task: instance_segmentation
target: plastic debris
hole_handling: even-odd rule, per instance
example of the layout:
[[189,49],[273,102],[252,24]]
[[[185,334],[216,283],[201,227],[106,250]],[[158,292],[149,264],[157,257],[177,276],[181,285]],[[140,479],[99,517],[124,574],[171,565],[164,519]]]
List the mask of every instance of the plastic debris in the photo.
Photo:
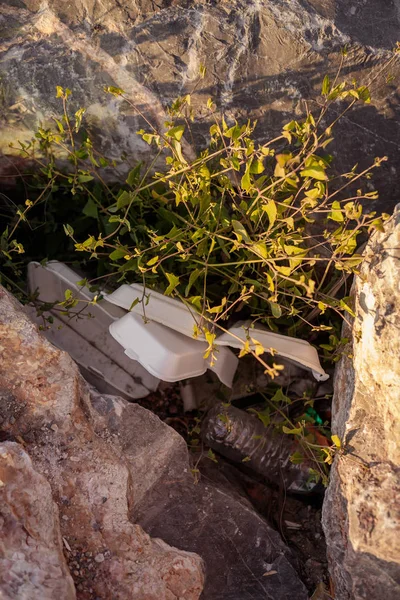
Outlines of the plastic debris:
[[[44,335],[57,347],[68,352],[78,364],[85,378],[101,392],[120,395],[128,399],[142,398],[158,388],[159,379],[152,375],[136,361],[133,361],[125,355],[123,349],[109,334],[109,327],[111,323],[120,319],[126,314],[124,310],[106,301],[101,302],[85,307],[85,303],[93,301],[94,295],[87,287],[77,285],[81,277],[67,266],[57,261],[49,261],[46,266],[31,261],[28,266],[28,283],[31,294],[38,290],[38,300],[52,304],[63,300],[67,289],[71,290],[74,298],[80,300],[79,304],[71,313],[81,312],[79,317],[64,314],[59,310],[49,310],[53,323],[49,328],[44,330]],[[43,325],[43,319],[37,316],[36,308],[28,305],[25,310],[38,325]]]
[[311,461],[305,459],[303,463],[294,463],[289,459],[295,452],[302,450],[299,444],[288,435],[279,433],[272,425],[266,427],[256,416],[237,408],[219,403],[208,412],[202,426],[202,438],[207,445],[229,459],[239,463],[243,463],[254,471],[265,477],[271,482],[277,485],[283,485],[288,492],[299,493],[310,493],[317,485],[315,481],[311,481],[312,467]]
[[[255,349],[257,343],[261,344],[266,351],[273,349],[275,353],[311,371],[318,381],[323,381],[329,378],[322,367],[319,360],[317,350],[306,341],[300,339],[273,333],[258,325],[253,327],[250,321],[244,321],[236,324],[225,333],[216,336],[214,343],[220,354],[215,362],[214,369],[221,381],[230,379],[225,373],[225,367],[224,360],[230,369],[234,369],[234,359],[222,351],[222,347],[231,347],[241,349],[244,342],[249,341],[251,349]],[[194,327],[201,329],[207,328],[207,320],[201,320],[201,315],[190,309],[181,301],[147,289],[137,283],[132,285],[123,285],[114,292],[106,296],[107,301],[130,311],[130,314],[139,315],[147,321],[152,321],[160,324],[193,340]],[[112,336],[118,334],[121,341],[126,349],[136,356],[140,356],[142,346],[140,338],[127,337],[124,333],[124,326],[117,323],[111,329]],[[204,334],[200,332],[196,338],[196,342],[205,344]],[[203,353],[203,347],[199,346],[198,353]]]

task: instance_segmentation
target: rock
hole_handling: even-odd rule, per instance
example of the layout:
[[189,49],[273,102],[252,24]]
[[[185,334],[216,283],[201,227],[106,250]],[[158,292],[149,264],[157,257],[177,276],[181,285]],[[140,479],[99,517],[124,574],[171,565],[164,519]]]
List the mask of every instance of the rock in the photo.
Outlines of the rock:
[[[69,356],[55,348],[39,334],[37,327],[30,322],[19,305],[4,289],[0,287],[0,390],[2,397],[0,412],[2,435],[20,441],[30,454],[34,468],[47,479],[61,514],[60,526],[68,561],[77,589],[77,598],[84,600],[98,597],[103,599],[170,600],[181,598],[192,600],[199,598],[203,585],[203,569],[200,557],[192,553],[172,548],[160,540],[151,539],[140,526],[129,521],[128,511],[134,502],[132,481],[136,478],[133,467],[129,469],[118,442],[118,433],[110,431],[95,431],[95,412],[91,405],[89,388]],[[102,563],[90,557],[104,556]],[[147,463],[147,468],[151,473],[151,465]],[[57,424],[57,431],[50,427]]]
[[[265,598],[273,600],[307,599],[307,592],[296,571],[296,559],[277,533],[227,481],[219,480],[213,483],[209,476],[195,485],[189,462],[187,446],[183,438],[149,411],[115,396],[103,395],[89,388],[68,356],[53,347],[38,331],[7,292],[0,290],[0,387],[3,397],[0,407],[2,436],[17,438],[29,452],[35,469],[47,478],[60,513],[60,527],[69,567],[76,586],[78,600],[141,599],[190,600],[199,598],[204,582],[202,556],[206,576],[203,596],[204,600]],[[150,538],[144,530],[158,539]]]
[[51,489],[44,477],[35,471],[29,457],[19,444],[10,442],[0,443],[0,595],[3,600],[53,600],[57,598],[72,600],[76,598],[74,583],[70,575],[63,553],[63,543],[61,538],[57,507],[52,499]]
[[[365,84],[373,80],[373,104],[356,109],[346,116],[337,133],[338,142],[329,147],[336,156],[338,169],[345,172],[357,162],[362,166],[376,156],[389,155],[389,162],[375,173],[375,186],[385,194],[380,206],[387,211],[396,202],[399,179],[399,89],[394,81],[388,87],[378,74],[398,38],[400,15],[397,0],[352,1],[342,0],[187,0],[139,0],[134,3],[123,0],[70,0],[4,0],[0,7],[0,48],[2,151],[10,155],[9,143],[29,139],[36,127],[61,110],[55,95],[55,86],[60,84],[73,90],[72,107],[86,106],[87,128],[105,153],[119,157],[124,150],[135,159],[148,158],[149,147],[134,133],[144,124],[133,107],[103,94],[104,84],[124,88],[129,99],[156,125],[164,126],[167,105],[179,95],[192,93],[192,105],[200,111],[201,121],[193,130],[196,147],[204,146],[210,124],[204,112],[205,100],[212,95],[228,119],[258,119],[257,138],[273,137],[285,121],[304,112],[304,101],[316,97],[325,73],[334,76],[340,60],[340,48],[348,43],[349,51],[344,74]],[[19,158],[15,164],[2,160],[1,167],[13,175],[21,165]],[[198,83],[198,74],[201,63],[207,66],[206,78]],[[399,66],[392,65],[391,74],[399,74]]]
[[[189,469],[188,450],[183,438],[159,420],[157,416],[137,405],[130,405],[117,398],[96,393],[92,389],[92,402],[98,417],[94,416],[98,433],[105,431],[118,432],[118,440],[132,474],[132,481],[134,502],[131,509],[132,518],[151,534],[188,551],[197,553],[204,559],[206,576],[203,596],[205,600],[247,600],[253,598],[284,600],[294,597],[298,600],[305,600],[308,596],[305,588],[297,574],[295,558],[279,536],[225,477],[213,482],[209,473],[195,485],[193,476]],[[268,570],[277,571],[274,575],[264,576]]]
[[331,575],[334,581],[338,600],[384,599],[394,600],[400,597],[400,407],[400,339],[398,331],[400,320],[400,213],[398,207],[385,232],[374,234],[368,244],[363,265],[353,287],[356,316],[351,328],[344,326],[343,337],[352,337],[352,343],[338,365],[335,378],[332,429],[343,441],[345,452],[335,459],[323,509],[323,524],[327,541]]

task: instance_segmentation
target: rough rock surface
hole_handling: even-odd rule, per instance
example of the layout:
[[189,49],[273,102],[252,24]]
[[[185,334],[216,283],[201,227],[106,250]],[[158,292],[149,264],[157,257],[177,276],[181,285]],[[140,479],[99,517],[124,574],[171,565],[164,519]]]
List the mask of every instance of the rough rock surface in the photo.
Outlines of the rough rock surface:
[[[308,594],[296,571],[296,559],[277,533],[226,480],[213,483],[207,477],[195,486],[189,463],[187,446],[183,438],[149,411],[115,396],[100,394],[86,384],[69,356],[53,347],[38,331],[15,300],[0,287],[0,434],[29,465],[29,460],[17,442],[29,453],[38,479],[47,478],[57,507],[64,550],[79,600],[194,600],[200,596],[206,600],[250,600],[256,598],[275,600],[306,600]],[[13,552],[11,569],[18,570],[24,557]],[[21,510],[18,514],[19,528],[25,526],[27,518]],[[47,598],[39,590],[31,599]],[[51,551],[51,543],[46,538],[47,554]],[[50,503],[49,514],[54,513],[54,505]],[[159,539],[150,538],[141,527],[149,533]],[[25,492],[19,487],[22,499]]]
[[189,470],[186,443],[176,434],[180,441],[168,434],[168,427],[153,414],[136,405],[130,405],[112,396],[93,394],[93,407],[99,417],[95,417],[97,431],[117,432],[122,451],[131,470],[134,502],[131,509],[132,520],[141,524],[150,534],[163,539],[170,544],[198,554],[204,559],[206,575],[203,600],[250,600],[257,598],[268,600],[306,600],[308,595],[295,570],[297,561],[279,536],[225,477],[211,482],[209,476],[202,478],[195,486],[193,476]]
[[[37,0],[2,0],[0,8],[0,123],[3,131],[0,149],[7,154],[9,142],[29,138],[39,123],[45,123],[60,108],[55,96],[55,85],[67,86],[73,90],[76,105],[87,107],[88,129],[96,135],[104,150],[118,156],[125,150],[135,159],[147,157],[148,147],[135,133],[143,124],[132,107],[103,93],[104,84],[122,87],[130,99],[156,124],[163,125],[166,106],[179,95],[193,92],[193,107],[203,107],[207,98],[212,95],[227,118],[258,119],[258,137],[273,136],[287,118],[304,112],[303,100],[315,97],[325,73],[335,75],[342,46],[350,45],[344,74],[366,84],[373,79],[373,104],[356,109],[346,117],[337,134],[341,138],[336,147],[330,146],[337,155],[337,168],[346,171],[356,162],[362,165],[372,157],[388,155],[390,160],[376,175],[376,184],[385,194],[384,208],[388,210],[396,201],[400,175],[398,159],[400,123],[399,90],[395,78],[388,86],[378,73],[399,36],[400,24],[399,0],[225,0]],[[202,147],[209,124],[203,115],[203,123],[194,132],[197,145]],[[208,66],[205,80],[197,81],[200,64]],[[400,67],[393,66],[391,72],[395,77]],[[3,160],[2,169],[7,168],[8,162]]]
[[[19,305],[4,289],[0,288],[0,420],[2,435],[22,443],[31,457],[35,469],[48,480],[52,490],[53,498],[59,507],[61,532],[67,552],[68,562],[77,590],[77,597],[83,600],[98,598],[106,600],[172,600],[176,599],[195,600],[199,597],[203,587],[202,561],[197,555],[172,548],[162,541],[150,538],[139,525],[133,524],[129,519],[128,512],[134,501],[132,494],[132,480],[137,476],[129,469],[118,442],[118,436],[107,430],[95,431],[89,388],[80,375],[77,367],[67,354],[59,351],[40,335],[37,328],[22,311]],[[25,556],[17,551],[12,557],[14,571],[22,570]],[[46,595],[38,592],[33,598],[38,600]],[[50,504],[49,520],[53,512]],[[34,571],[31,578],[36,579],[37,575]],[[22,526],[25,517],[21,514]]]
[[400,595],[400,340],[399,332],[400,316],[400,213],[397,209],[385,232],[374,235],[367,246],[363,266],[353,288],[356,315],[352,332],[345,326],[344,337],[352,337],[351,358],[343,357],[339,363],[335,378],[335,392],[333,404],[333,430],[343,441],[346,452],[335,459],[323,511],[323,523],[327,541],[330,570],[336,586],[336,600],[398,599]]
[[25,600],[37,598],[48,600],[59,598],[63,600],[74,600],[76,597],[74,584],[69,572],[63,553],[63,544],[60,533],[57,505],[53,501],[50,486],[43,476],[37,473],[33,468],[30,458],[20,445],[12,442],[0,443],[0,595],[3,600]]

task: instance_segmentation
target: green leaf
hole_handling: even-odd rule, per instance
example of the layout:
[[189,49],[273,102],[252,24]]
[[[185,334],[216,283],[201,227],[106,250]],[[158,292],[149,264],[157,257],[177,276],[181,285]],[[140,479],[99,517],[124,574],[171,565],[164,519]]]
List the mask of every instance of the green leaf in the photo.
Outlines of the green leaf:
[[159,256],[156,256],[152,258],[146,263],[148,265],[146,266],[151,266],[155,265],[158,261],[159,260]]
[[359,87],[357,91],[358,91],[359,97],[363,102],[368,104],[371,102],[371,98],[369,89],[365,86],[360,86],[362,87]]
[[120,96],[124,94],[125,92],[120,88],[113,86],[106,86],[104,89],[104,91],[111,94],[115,96]]
[[321,94],[326,97],[329,93],[331,89],[331,85],[329,76],[327,75],[325,75],[322,86]]
[[74,234],[74,229],[68,224],[63,224],[63,228],[65,233],[68,237],[72,237]]
[[209,449],[207,454],[207,458],[208,458],[213,461],[213,462],[218,463],[218,461],[214,452],[210,449]]
[[123,248],[118,248],[111,252],[109,256],[110,260],[115,261],[113,260],[118,260],[122,258],[128,254],[127,250]]
[[283,403],[290,404],[291,402],[290,398],[283,393],[282,388],[279,388],[271,399],[272,402]]
[[284,426],[283,425],[282,430],[283,432],[287,434],[296,435],[300,435],[302,432],[302,427],[289,429],[288,427]]
[[248,168],[247,167],[246,171],[241,180],[241,187],[244,191],[248,192],[251,188],[252,186],[250,176],[250,172]]
[[338,201],[334,201],[332,204],[332,209],[328,217],[328,218],[337,222],[342,222],[344,221],[344,217],[343,212],[342,212],[340,203]]
[[90,175],[82,174],[80,174],[79,173],[78,178],[79,183],[83,183],[91,181],[95,178],[94,177]]
[[250,248],[256,255],[260,256],[265,259],[268,257],[268,252],[265,243],[259,242],[250,246]]
[[235,220],[232,220],[232,224],[234,231],[237,236],[239,242],[244,241],[248,243],[251,242],[250,238],[246,230],[243,225],[239,221]]
[[273,317],[278,318],[280,318],[282,315],[282,310],[279,304],[269,301],[269,303]]
[[179,126],[175,126],[170,129],[165,133],[166,137],[172,138],[173,139],[179,142],[181,139],[183,135],[185,129],[185,125],[177,125]]
[[261,411],[257,411],[256,409],[249,409],[249,413],[250,412],[254,413],[263,424],[265,427],[269,427],[271,420],[269,407]]
[[199,269],[195,269],[190,273],[188,285],[186,287],[185,292],[185,296],[186,298],[189,294],[191,288],[200,275],[202,271]]
[[165,273],[165,275],[169,283],[169,284],[165,291],[165,295],[171,295],[171,294],[179,284],[181,282],[180,281],[179,277],[178,277],[173,274],[169,273]]
[[227,301],[226,297],[222,299],[221,305],[208,309],[208,312],[211,314],[220,314],[225,306]]
[[117,200],[117,209],[119,210],[129,205],[133,198],[133,196],[132,192],[123,191],[120,195]]
[[250,173],[257,174],[261,174],[264,170],[264,165],[262,160],[253,160],[250,166]]
[[341,299],[339,304],[342,309],[348,313],[353,317],[357,316],[356,315],[352,308],[346,303],[345,299]]
[[277,215],[277,210],[276,203],[272,200],[268,200],[267,203],[262,206],[262,210],[267,213],[267,214],[269,221],[269,228],[270,230],[273,226],[275,222]]
[[314,165],[316,166],[309,167],[304,169],[300,171],[301,176],[305,178],[306,177],[322,181],[326,181],[328,178],[323,167],[319,165]]
[[304,463],[305,459],[305,458],[299,451],[295,451],[290,457],[290,461],[294,464],[300,464]]
[[87,202],[82,211],[84,215],[97,219],[98,217],[98,210],[97,206],[92,198],[89,198]]
[[132,187],[136,187],[135,186],[138,181],[140,173],[141,167],[141,163],[138,163],[129,173],[126,180],[126,183]]

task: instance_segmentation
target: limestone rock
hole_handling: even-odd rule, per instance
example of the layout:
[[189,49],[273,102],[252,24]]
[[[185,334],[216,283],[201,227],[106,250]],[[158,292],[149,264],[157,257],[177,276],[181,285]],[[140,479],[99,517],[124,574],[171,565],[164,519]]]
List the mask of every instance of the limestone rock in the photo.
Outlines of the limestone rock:
[[72,600],[76,599],[75,588],[63,554],[63,544],[60,533],[57,505],[53,501],[50,487],[45,478],[34,470],[30,458],[19,444],[10,442],[0,443],[0,597],[5,600],[53,600],[57,598]]
[[131,478],[136,476],[128,467],[117,441],[118,435],[106,430],[96,433],[93,424],[89,389],[70,357],[55,348],[39,334],[37,327],[30,322],[17,303],[4,289],[0,288],[0,389],[2,397],[0,404],[0,421],[3,434],[24,444],[30,455],[35,469],[48,480],[60,512],[61,533],[66,545],[68,562],[77,590],[77,598],[84,600],[100,597],[104,600],[172,600],[177,599],[194,600],[199,598],[203,585],[202,561],[197,555],[172,548],[160,540],[152,540],[141,527],[129,521],[128,510],[133,503]]
[[[204,146],[210,124],[204,108],[207,97],[212,96],[227,118],[258,119],[256,134],[259,139],[274,136],[286,120],[304,113],[304,100],[316,97],[325,73],[334,76],[340,59],[340,48],[348,43],[349,53],[345,70],[346,78],[356,77],[363,85],[374,79],[372,104],[358,108],[347,116],[337,132],[338,142],[329,148],[337,157],[337,168],[344,172],[358,162],[361,166],[376,156],[389,155],[389,161],[376,174],[376,186],[385,192],[386,212],[395,202],[399,183],[399,93],[395,78],[388,87],[378,74],[398,38],[400,12],[397,0],[236,0],[69,0],[2,0],[0,8],[0,72],[1,78],[0,123],[2,130],[1,151],[10,154],[9,143],[30,138],[38,124],[46,123],[61,108],[55,97],[55,85],[62,85],[73,90],[72,107],[85,106],[87,126],[104,152],[118,158],[124,150],[134,159],[148,159],[149,147],[135,133],[144,124],[132,106],[104,95],[103,86],[113,85],[124,89],[129,99],[156,125],[162,126],[166,117],[166,108],[177,96],[193,92],[192,105],[201,112],[202,124],[194,127],[193,133],[196,147]],[[197,81],[200,64],[207,66],[205,80]],[[4,159],[0,166],[11,174],[17,171]],[[395,77],[400,67],[392,64],[391,72]]]
[[352,344],[348,351],[354,358],[342,357],[336,372],[332,430],[344,441],[345,453],[335,459],[323,511],[323,523],[327,540],[331,574],[334,580],[338,600],[384,599],[394,600],[400,597],[400,340],[399,332],[400,314],[400,213],[397,209],[385,232],[373,235],[366,249],[364,263],[353,287],[356,317],[351,329],[344,327],[343,337],[352,337]]

